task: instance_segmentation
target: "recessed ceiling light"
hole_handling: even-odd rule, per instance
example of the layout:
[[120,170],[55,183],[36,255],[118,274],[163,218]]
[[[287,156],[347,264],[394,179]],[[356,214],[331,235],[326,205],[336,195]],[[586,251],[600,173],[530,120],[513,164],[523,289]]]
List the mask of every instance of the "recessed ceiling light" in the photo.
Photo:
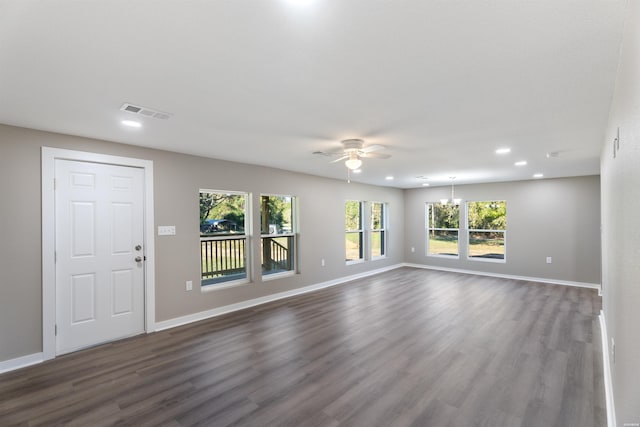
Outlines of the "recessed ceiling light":
[[129,120],[122,120],[121,123],[126,126],[130,127],[139,128],[142,126],[140,122]]
[[525,161],[519,161],[514,164],[517,166],[522,166],[527,165],[527,162]]
[[428,183],[423,183],[422,186],[427,187],[425,186],[430,186],[430,184]]
[[362,169],[356,169],[352,171],[353,173],[358,174],[362,172]]
[[541,173],[537,173],[532,176],[535,178],[541,178],[545,176]]
[[392,176],[386,176],[385,179],[388,180],[392,180],[395,178]]
[[496,154],[506,154],[511,152],[511,149],[509,148],[500,148],[495,151]]

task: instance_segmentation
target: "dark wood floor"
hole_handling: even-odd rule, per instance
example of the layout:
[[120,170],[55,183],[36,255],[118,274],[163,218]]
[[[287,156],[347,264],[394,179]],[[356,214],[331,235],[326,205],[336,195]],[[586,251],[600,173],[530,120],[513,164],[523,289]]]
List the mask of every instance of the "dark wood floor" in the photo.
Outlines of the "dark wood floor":
[[103,425],[232,426],[546,426],[606,426],[598,318],[601,302],[595,290],[406,268],[190,325],[105,345],[0,376],[0,425],[62,425],[99,426]]

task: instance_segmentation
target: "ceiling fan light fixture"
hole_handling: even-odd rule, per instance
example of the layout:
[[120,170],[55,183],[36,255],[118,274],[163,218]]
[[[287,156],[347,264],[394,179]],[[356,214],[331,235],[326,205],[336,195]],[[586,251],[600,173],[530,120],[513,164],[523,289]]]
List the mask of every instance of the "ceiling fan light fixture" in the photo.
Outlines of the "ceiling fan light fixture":
[[355,152],[354,153],[350,153],[350,155],[349,159],[345,161],[345,166],[351,170],[355,170],[360,168],[362,164],[362,160],[360,160]]

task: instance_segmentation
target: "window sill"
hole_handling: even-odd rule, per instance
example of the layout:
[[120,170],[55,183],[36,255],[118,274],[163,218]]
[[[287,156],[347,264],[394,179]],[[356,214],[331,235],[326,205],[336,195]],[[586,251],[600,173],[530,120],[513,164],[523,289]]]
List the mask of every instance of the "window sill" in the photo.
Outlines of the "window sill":
[[270,274],[266,275],[262,274],[262,282],[266,282],[275,280],[287,277],[295,276],[296,272],[292,270],[291,271],[287,271],[283,272]]
[[215,291],[225,289],[233,288],[242,286],[253,283],[247,279],[240,279],[236,280],[227,282],[222,282],[218,284],[213,284],[201,286],[201,292],[206,293]]
[[387,256],[385,255],[382,256],[372,257],[371,260],[372,261],[382,260],[387,259]]
[[360,259],[358,260],[354,260],[346,261],[346,265],[350,265],[361,264],[365,262],[364,259]]
[[427,254],[427,257],[439,258],[446,259],[460,259],[460,256],[458,255],[449,255],[431,254]]
[[475,261],[493,263],[506,263],[506,258],[504,259],[494,259],[490,258],[474,257],[467,257],[467,260],[471,261]]

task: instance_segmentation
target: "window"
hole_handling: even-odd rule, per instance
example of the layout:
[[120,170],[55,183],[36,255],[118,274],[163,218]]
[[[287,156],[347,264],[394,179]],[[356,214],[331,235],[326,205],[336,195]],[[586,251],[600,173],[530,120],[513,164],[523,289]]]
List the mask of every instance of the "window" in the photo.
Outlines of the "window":
[[200,190],[200,235],[201,257],[201,285],[205,286],[240,280],[247,281],[247,236],[245,232],[247,219],[248,193],[228,192],[209,190]]
[[427,229],[427,255],[432,256],[444,256],[459,257],[459,246],[458,242],[460,206],[453,204],[428,203],[426,211],[427,215],[426,221]]
[[294,222],[295,214],[295,198],[291,196],[261,195],[261,254],[262,275],[269,275],[279,273],[291,272],[295,270],[295,235],[296,227]]
[[375,202],[371,203],[370,216],[371,222],[370,231],[371,253],[371,257],[372,259],[386,256],[386,205],[383,203]]
[[506,201],[478,201],[478,202],[467,202],[468,255],[468,259],[491,260],[505,260],[506,209]]
[[345,238],[346,252],[346,259],[347,263],[357,262],[363,260],[363,239],[362,202],[356,201],[347,201],[345,205],[345,216],[346,234]]

